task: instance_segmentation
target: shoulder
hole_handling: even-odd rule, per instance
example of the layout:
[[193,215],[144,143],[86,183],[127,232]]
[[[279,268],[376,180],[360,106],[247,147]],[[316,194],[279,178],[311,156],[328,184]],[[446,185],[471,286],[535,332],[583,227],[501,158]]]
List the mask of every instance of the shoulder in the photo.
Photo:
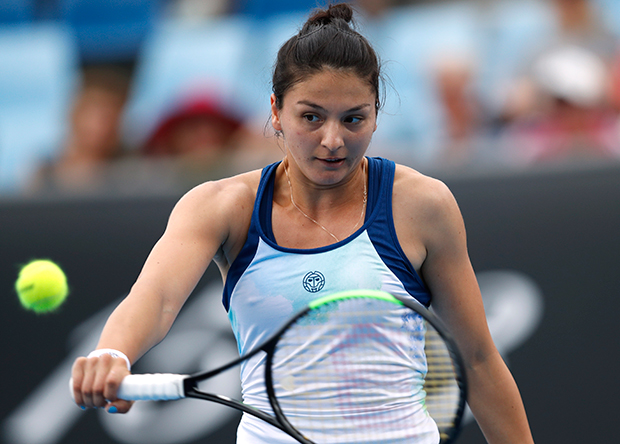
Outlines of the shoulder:
[[240,227],[248,225],[250,219],[256,194],[260,180],[261,170],[257,170],[218,180],[206,182],[195,187],[182,196],[175,206],[170,217],[170,222],[181,220],[183,225],[193,225],[197,228],[205,228],[212,232],[220,233],[224,236],[228,236],[230,232],[235,230],[237,223]]
[[399,238],[413,240],[420,245],[428,252],[438,246],[456,241],[466,234],[460,210],[455,198],[446,184],[439,180],[422,174],[408,167],[397,165],[395,175],[393,195],[393,215]]
[[260,179],[260,170],[253,171],[217,180],[205,182],[195,187],[186,193],[179,201],[177,205],[192,206],[208,206],[213,208],[213,205],[224,208],[231,206],[235,207],[249,203],[253,203]]
[[433,212],[444,210],[455,205],[455,200],[453,194],[445,183],[437,179],[425,175],[411,168],[397,164],[395,171],[393,197],[395,204],[414,208],[418,211]]
[[453,195],[444,183],[405,166],[396,165],[392,198],[392,210],[394,226],[399,243],[407,257],[416,270],[420,273],[422,265],[437,251],[446,251],[446,245],[456,245],[459,241],[459,233],[463,232],[460,213]]

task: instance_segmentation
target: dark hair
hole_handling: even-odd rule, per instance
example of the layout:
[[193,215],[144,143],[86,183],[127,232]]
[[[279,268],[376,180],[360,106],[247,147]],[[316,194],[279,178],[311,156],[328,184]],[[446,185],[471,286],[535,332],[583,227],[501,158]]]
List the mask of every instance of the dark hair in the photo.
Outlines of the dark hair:
[[327,9],[315,11],[297,34],[284,43],[278,53],[273,73],[272,84],[272,90],[275,96],[276,107],[281,108],[284,95],[292,86],[302,81],[310,75],[327,68],[346,70],[351,70],[362,78],[367,79],[376,95],[376,110],[380,110],[381,102],[379,98],[380,82],[380,65],[377,55],[367,39],[353,28],[353,8],[345,3],[330,5]]

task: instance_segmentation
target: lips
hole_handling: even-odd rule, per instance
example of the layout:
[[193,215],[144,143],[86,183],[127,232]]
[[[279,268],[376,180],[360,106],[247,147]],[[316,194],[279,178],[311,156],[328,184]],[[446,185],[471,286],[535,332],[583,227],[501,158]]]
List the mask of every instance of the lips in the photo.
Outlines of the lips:
[[319,160],[330,165],[335,165],[344,162],[344,158],[325,158],[323,159],[317,159]]

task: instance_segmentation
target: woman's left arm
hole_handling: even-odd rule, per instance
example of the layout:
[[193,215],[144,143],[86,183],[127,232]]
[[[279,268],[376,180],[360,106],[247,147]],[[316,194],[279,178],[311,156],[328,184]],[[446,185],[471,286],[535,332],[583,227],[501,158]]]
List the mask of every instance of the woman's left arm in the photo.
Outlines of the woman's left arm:
[[432,307],[453,335],[464,358],[469,390],[468,403],[487,441],[492,444],[509,443],[534,443],[525,411],[517,385],[494,344],[489,331],[479,288],[467,250],[465,228],[459,208],[452,194],[444,184],[433,179],[425,178],[421,180],[425,191],[423,196],[416,196],[419,200],[415,210],[417,214],[408,219],[413,219],[423,228],[415,228],[418,235],[413,237],[420,240],[424,255],[420,260],[419,270],[432,295]]

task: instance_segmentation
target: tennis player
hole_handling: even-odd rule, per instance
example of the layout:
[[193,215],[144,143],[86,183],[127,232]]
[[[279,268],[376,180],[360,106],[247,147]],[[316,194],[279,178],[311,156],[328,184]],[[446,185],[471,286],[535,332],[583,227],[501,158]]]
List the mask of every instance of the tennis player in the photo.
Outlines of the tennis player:
[[[271,100],[272,124],[283,145],[284,159],[263,169],[199,185],[181,198],[172,212],[165,233],[155,245],[131,291],[106,322],[96,351],[75,361],[72,374],[76,404],[84,408],[102,407],[113,413],[126,413],[132,404],[116,398],[116,391],[132,363],[165,337],[179,311],[212,260],[219,266],[225,283],[223,299],[241,354],[253,348],[273,333],[283,322],[314,298],[345,289],[380,289],[431,305],[455,337],[465,359],[470,394],[468,402],[489,443],[533,443],[519,390],[493,343],[488,330],[479,288],[468,256],[464,224],[455,200],[445,184],[385,159],[365,156],[376,127],[380,101],[380,68],[378,58],[368,41],[353,28],[353,9],[344,3],[315,12],[298,32],[280,48],[274,70]],[[258,356],[241,367],[243,400],[262,409],[269,409],[263,382],[263,358]],[[238,443],[293,443],[289,436],[254,417],[243,415],[238,431]]]

